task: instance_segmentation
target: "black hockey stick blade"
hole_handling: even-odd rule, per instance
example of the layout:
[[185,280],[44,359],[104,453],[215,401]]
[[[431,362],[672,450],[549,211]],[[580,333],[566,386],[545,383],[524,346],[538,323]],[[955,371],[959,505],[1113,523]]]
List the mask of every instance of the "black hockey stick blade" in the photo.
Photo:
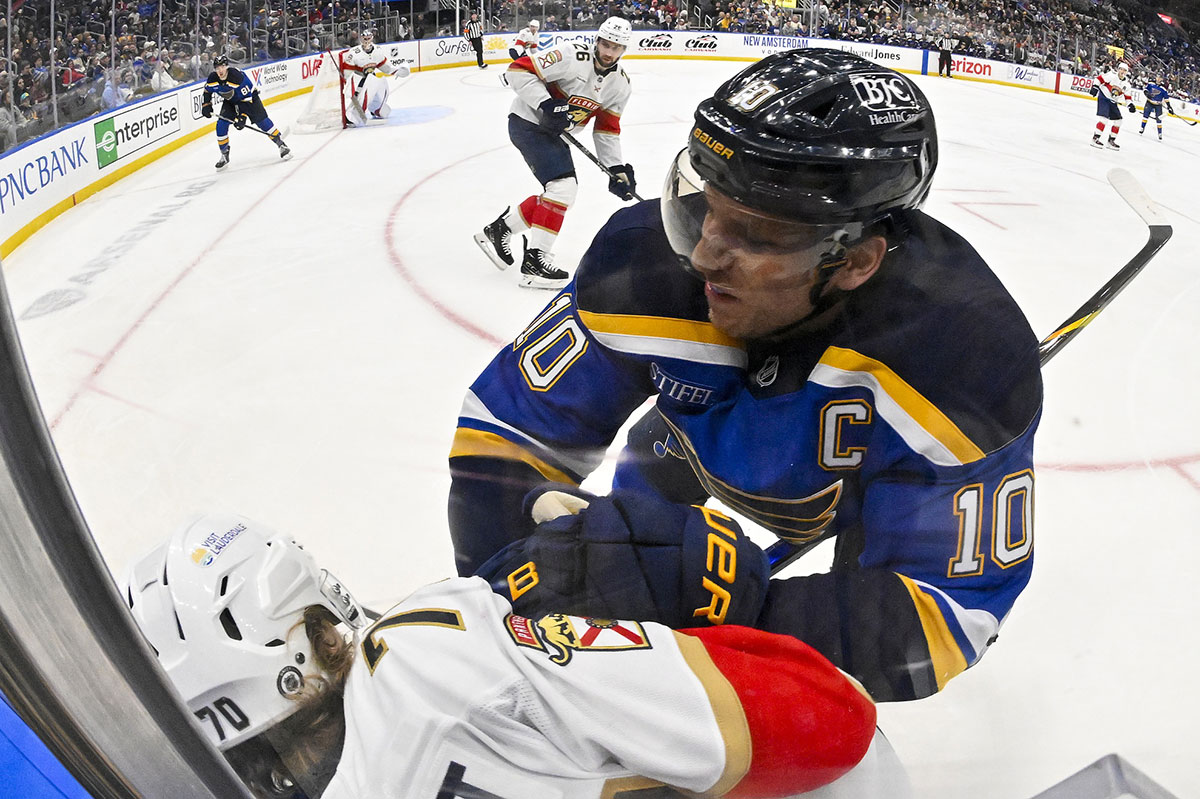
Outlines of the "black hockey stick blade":
[[[1171,237],[1173,230],[1157,206],[1132,175],[1126,170],[1118,168],[1110,171],[1107,176],[1110,183],[1125,201],[1149,227],[1149,239],[1140,251],[1127,263],[1079,309],[1039,344],[1039,361],[1044,365],[1106,307],[1129,284]],[[825,538],[819,537],[811,541],[796,545],[780,539],[765,549],[771,572],[775,574],[808,552]]]
[[1142,219],[1148,226],[1149,238],[1140,251],[1127,263],[1083,305],[1039,344],[1039,361],[1044,365],[1064,346],[1088,325],[1142,270],[1172,236],[1173,230],[1157,206],[1133,176],[1126,170],[1117,168],[1110,171],[1107,176],[1109,181],[1125,201]]
[[[595,156],[592,152],[569,133],[564,131],[560,135],[565,141],[579,150],[596,165],[611,179],[616,179],[616,175]],[[643,198],[635,192],[630,192],[633,198],[638,201],[643,201]]]

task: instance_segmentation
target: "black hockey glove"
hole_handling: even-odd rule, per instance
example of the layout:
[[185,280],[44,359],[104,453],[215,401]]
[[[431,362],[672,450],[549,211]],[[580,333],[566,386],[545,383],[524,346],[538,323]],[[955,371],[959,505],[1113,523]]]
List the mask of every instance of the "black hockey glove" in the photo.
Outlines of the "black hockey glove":
[[1094,97],[1098,96],[1099,92],[1099,85],[1093,84],[1089,90],[1089,93]]
[[1136,106],[1133,102],[1129,102],[1127,106],[1128,110],[1131,114],[1136,112]]
[[241,130],[245,128],[248,119],[246,115],[240,113],[233,122],[233,126],[238,130]]
[[213,115],[213,106],[211,102],[204,102],[201,109],[201,113],[204,118],[211,118]]
[[636,181],[633,168],[630,164],[610,166],[609,171],[614,174],[610,177],[608,190],[622,200],[627,201],[633,199],[636,188]]
[[556,134],[562,133],[568,130],[572,124],[569,114],[570,106],[566,99],[559,99],[551,97],[539,104],[540,120],[540,125]]
[[515,613],[530,617],[556,612],[587,616],[659,622],[677,628],[727,624],[754,625],[764,602],[769,580],[769,566],[764,552],[744,535],[735,521],[712,509],[667,502],[646,494],[618,491],[606,497],[594,497],[569,486],[548,484],[527,494],[524,507],[538,525],[533,535],[506,546],[476,572],[490,582],[494,590],[512,602]]

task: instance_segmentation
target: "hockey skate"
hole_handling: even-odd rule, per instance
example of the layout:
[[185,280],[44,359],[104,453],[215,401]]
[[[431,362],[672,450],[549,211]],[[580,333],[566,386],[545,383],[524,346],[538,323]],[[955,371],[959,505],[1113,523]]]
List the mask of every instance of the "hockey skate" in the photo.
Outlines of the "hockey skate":
[[1097,148],[1103,148],[1103,144],[1100,137],[1097,135],[1095,135],[1092,140],[1091,145]]
[[1120,146],[1113,137],[1109,137],[1107,144],[1107,148],[1114,150],[1120,150]]
[[281,138],[277,142],[279,149],[280,158],[285,160],[290,158],[291,152],[290,148],[285,144]]
[[523,287],[553,289],[557,289],[567,284],[569,277],[568,273],[553,266],[552,255],[539,249],[525,248],[519,285]]
[[472,236],[475,242],[499,270],[503,271],[513,264],[514,260],[511,243],[512,239],[512,232],[504,220],[510,209],[506,208],[504,212],[494,221],[484,227],[483,231]]
[[219,160],[215,165],[216,169],[220,170],[226,167],[229,163],[230,159],[228,150],[221,151]]

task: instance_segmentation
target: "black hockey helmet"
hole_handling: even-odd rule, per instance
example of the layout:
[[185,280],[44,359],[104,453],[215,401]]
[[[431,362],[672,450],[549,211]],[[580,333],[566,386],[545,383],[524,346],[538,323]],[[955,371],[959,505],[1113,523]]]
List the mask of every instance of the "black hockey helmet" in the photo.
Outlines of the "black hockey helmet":
[[230,62],[228,55],[219,55],[215,57],[215,58],[213,63],[214,67],[224,66],[228,66]]
[[847,52],[827,49],[797,49],[768,56],[730,79],[697,108],[687,156],[696,172],[724,194],[751,208],[804,223],[822,225],[877,221],[893,210],[918,207],[927,195],[937,162],[938,150],[934,117],[928,100],[911,80],[899,73]]

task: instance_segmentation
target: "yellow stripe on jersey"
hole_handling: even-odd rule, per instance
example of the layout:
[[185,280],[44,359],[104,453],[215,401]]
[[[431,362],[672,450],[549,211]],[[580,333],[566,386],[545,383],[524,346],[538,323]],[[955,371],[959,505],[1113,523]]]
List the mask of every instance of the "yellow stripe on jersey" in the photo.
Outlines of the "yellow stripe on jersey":
[[484,457],[523,462],[531,466],[550,481],[576,485],[577,481],[562,471],[557,469],[516,444],[496,434],[461,427],[456,430],[449,458],[462,457]]
[[[843,372],[861,375],[870,381],[862,385],[867,388],[879,388],[909,420],[913,423],[956,458],[959,464],[969,463],[982,459],[986,454],[973,442],[935,405],[883,363],[849,349],[830,346],[821,357],[817,370],[823,365]],[[883,417],[911,444],[904,428],[904,419],[889,418],[888,409],[876,403]]]
[[741,346],[739,341],[717,330],[711,323],[680,319],[648,316],[617,314],[602,314],[580,310],[579,315],[591,331],[605,333],[682,340],[737,348]]
[[643,791],[665,787],[664,783],[639,776],[626,777],[609,779],[603,785],[599,799],[625,799],[638,796]]
[[906,587],[917,611],[928,646],[938,690],[942,690],[948,681],[966,669],[968,665],[964,656],[953,636],[940,609],[932,597],[925,593],[911,579],[897,574]]
[[676,642],[685,661],[700,682],[706,693],[725,746],[725,767],[719,779],[705,794],[713,796],[722,796],[736,786],[750,769],[752,755],[750,731],[748,721],[736,691],[713,661],[706,648],[698,638],[674,632]]

